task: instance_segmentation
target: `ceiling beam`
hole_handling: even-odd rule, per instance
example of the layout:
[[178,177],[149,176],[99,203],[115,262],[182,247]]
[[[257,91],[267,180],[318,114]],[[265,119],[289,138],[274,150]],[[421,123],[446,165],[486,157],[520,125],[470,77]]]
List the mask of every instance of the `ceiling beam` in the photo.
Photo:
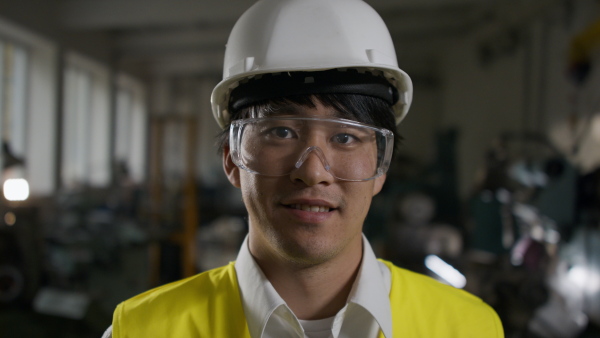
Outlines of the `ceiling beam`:
[[[66,28],[77,29],[125,29],[137,27],[149,27],[164,26],[169,27],[191,25],[224,25],[229,29],[240,15],[253,4],[255,0],[139,0],[59,0],[59,6],[60,20]],[[491,0],[406,0],[402,1],[390,0],[366,0],[369,4],[382,14],[392,11],[405,13],[411,16],[422,16],[418,13],[429,13],[433,11],[446,12],[467,7],[480,6],[495,2]]]
[[223,62],[223,55],[222,51],[215,51],[211,52],[196,53],[194,52],[165,55],[149,58],[136,58],[126,57],[119,60],[120,66],[127,68],[142,68],[151,75],[158,76],[179,77],[212,76],[219,78],[222,76]]
[[231,26],[235,21],[255,1],[245,0],[150,0],[59,0],[59,20],[67,29],[112,29],[116,30],[145,27],[195,25],[226,25]]
[[229,35],[229,29],[223,28],[210,29],[184,28],[179,29],[149,30],[139,30],[120,33],[115,36],[115,47],[119,56],[136,56],[143,57],[158,56],[162,54],[195,52],[199,52],[217,50],[223,52]]

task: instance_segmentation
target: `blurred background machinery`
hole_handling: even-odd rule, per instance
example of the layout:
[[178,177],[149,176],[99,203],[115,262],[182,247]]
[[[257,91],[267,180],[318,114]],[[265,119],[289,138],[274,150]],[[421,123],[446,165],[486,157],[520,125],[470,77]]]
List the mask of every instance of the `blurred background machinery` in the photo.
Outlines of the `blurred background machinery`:
[[[230,27],[252,1],[122,0],[9,0],[0,2],[0,137],[3,146],[0,158],[0,337],[99,337],[110,322],[113,309],[120,301],[150,288],[233,260],[248,228],[240,193],[226,181],[214,143],[219,130],[210,113],[209,94],[221,76],[223,52]],[[599,333],[600,123],[600,2],[596,0],[500,1],[466,0],[365,0],[381,13],[397,46],[399,62],[415,84],[414,104],[399,132],[404,138],[381,193],[374,199],[364,230],[378,256],[479,295],[500,313],[507,337],[599,337]]]

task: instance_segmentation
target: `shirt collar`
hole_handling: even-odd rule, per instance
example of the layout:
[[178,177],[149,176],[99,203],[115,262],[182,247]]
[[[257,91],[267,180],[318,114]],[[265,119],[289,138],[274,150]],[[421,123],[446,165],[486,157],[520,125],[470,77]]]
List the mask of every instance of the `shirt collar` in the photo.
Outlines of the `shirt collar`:
[[392,338],[392,329],[391,308],[389,296],[391,285],[391,274],[386,265],[378,261],[366,237],[363,234],[363,256],[360,270],[349,296],[348,303],[352,303],[361,306],[371,314],[378,323],[385,337]]
[[246,236],[237,257],[235,265],[236,272],[241,293],[243,307],[251,337],[261,337],[263,331],[269,319],[274,311],[281,306],[287,306],[266,277],[250,253],[248,246],[248,236]]
[[[235,265],[236,272],[241,293],[242,302],[251,337],[261,337],[266,325],[274,311],[282,306],[287,308],[285,301],[281,298],[264,274],[252,256],[248,248],[248,237],[246,237],[239,252]],[[359,272],[348,299],[348,303],[352,303],[360,306],[370,313],[377,322],[386,337],[392,337],[392,325],[389,295],[391,284],[389,269],[377,260],[367,238],[363,235],[363,256]]]

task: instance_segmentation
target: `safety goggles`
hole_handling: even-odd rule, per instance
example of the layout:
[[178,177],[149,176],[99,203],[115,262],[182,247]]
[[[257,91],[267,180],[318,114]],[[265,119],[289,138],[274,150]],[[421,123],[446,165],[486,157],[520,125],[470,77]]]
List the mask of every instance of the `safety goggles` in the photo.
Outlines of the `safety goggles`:
[[385,174],[389,167],[393,150],[393,133],[386,129],[378,128],[354,121],[336,118],[288,117],[267,117],[236,120],[231,123],[230,132],[230,151],[233,162],[239,167],[251,173],[268,176],[283,176],[288,175],[301,166],[312,155],[318,157],[327,171],[337,179],[347,181],[366,181]]

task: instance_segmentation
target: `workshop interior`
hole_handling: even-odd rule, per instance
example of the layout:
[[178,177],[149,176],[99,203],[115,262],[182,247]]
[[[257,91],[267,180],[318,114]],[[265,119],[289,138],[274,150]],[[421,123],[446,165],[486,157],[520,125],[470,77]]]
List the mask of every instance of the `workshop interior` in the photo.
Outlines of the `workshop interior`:
[[[0,188],[0,338],[99,337],[110,324],[115,305],[148,289],[234,261],[248,229],[240,191],[228,184],[214,140],[220,130],[211,113],[209,94],[222,77],[224,50],[228,35],[237,18],[255,2],[250,0],[52,0],[7,0],[0,2]],[[395,43],[399,66],[411,76],[414,86],[414,103],[399,128],[402,139],[381,193],[375,197],[363,230],[379,257],[477,295],[494,308],[502,320],[506,337],[562,338],[600,337],[600,0],[365,0],[383,16]]]

